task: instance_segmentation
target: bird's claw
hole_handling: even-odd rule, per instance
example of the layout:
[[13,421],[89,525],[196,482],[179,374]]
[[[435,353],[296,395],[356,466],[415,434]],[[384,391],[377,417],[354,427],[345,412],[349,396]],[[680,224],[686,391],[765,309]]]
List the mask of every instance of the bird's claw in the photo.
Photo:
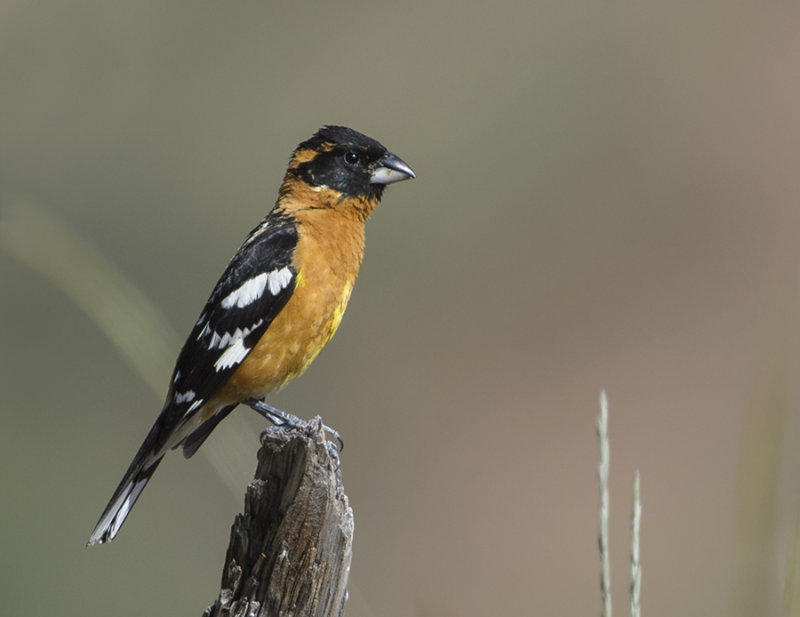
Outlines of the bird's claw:
[[[306,425],[306,422],[294,415],[283,411],[276,408],[259,399],[251,399],[246,403],[250,407],[271,422],[274,426],[289,426],[294,428],[298,428]],[[328,441],[330,454],[336,460],[338,469],[339,463],[339,458],[338,454],[343,451],[344,443],[342,438],[339,432],[323,423],[322,428],[328,436],[335,440],[336,444],[331,440]],[[337,451],[334,457],[333,450]]]

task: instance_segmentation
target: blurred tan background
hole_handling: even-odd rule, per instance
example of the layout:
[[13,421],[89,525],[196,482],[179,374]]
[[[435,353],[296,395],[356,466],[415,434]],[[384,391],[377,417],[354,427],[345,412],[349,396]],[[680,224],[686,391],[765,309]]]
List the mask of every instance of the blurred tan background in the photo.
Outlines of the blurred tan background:
[[366,260],[342,328],[308,373],[269,402],[306,417],[319,413],[346,438],[341,468],[357,521],[348,616],[599,615],[595,417],[601,387],[610,397],[613,591],[618,615],[625,613],[630,496],[634,469],[641,469],[643,602],[647,615],[780,615],[791,548],[800,510],[800,296],[800,117],[800,5],[793,2],[540,1],[375,3],[7,2],[0,4],[0,206],[5,214],[31,202],[58,218],[150,298],[173,329],[157,397],[75,303],[9,251],[0,249],[0,352],[2,506],[0,520],[0,613],[83,615],[200,614],[217,592],[230,526],[253,468],[262,421],[246,408],[220,427],[191,462],[168,456],[113,544],[86,550],[87,536],[160,407],[174,357],[226,262],[273,202],[291,149],[324,123],[347,124],[381,141],[413,166],[419,179],[391,187],[369,225]]

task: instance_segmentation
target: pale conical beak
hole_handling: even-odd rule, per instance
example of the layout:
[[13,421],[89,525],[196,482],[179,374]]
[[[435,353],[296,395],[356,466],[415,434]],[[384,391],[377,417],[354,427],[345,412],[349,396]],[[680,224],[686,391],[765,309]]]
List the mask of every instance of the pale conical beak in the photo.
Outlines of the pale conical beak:
[[370,184],[388,184],[415,178],[415,174],[408,164],[392,153],[388,153],[376,162],[375,162],[371,172],[370,179]]

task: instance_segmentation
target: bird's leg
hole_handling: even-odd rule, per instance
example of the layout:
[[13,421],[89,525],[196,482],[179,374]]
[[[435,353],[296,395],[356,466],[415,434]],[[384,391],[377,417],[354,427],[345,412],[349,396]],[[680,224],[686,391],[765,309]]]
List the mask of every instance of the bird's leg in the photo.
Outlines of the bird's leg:
[[288,425],[294,427],[298,427],[305,422],[296,416],[280,410],[259,399],[250,399],[245,403],[250,407],[275,425],[280,426]]
[[[250,399],[245,403],[258,413],[277,426],[288,426],[297,428],[305,424],[303,420],[296,416],[278,409],[259,399]],[[340,434],[335,430],[323,424],[323,430],[337,442],[339,451],[343,451],[343,440]]]

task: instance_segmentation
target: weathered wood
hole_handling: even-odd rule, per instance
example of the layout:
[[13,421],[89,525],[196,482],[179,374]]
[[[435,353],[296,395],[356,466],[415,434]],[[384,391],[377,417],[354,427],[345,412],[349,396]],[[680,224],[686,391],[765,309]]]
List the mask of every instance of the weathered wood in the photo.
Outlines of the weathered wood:
[[335,617],[343,615],[351,556],[353,529],[353,514],[342,486],[337,460],[330,455],[328,442],[320,419],[316,418],[300,427],[275,427],[263,433],[256,474],[246,492],[244,513],[237,515],[233,525],[222,578],[221,590],[217,601],[204,612],[203,617]]

